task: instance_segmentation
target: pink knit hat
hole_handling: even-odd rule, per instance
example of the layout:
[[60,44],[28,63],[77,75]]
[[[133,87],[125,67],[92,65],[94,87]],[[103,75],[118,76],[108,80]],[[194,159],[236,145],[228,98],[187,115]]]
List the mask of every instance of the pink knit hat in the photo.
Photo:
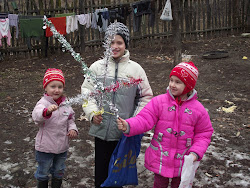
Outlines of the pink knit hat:
[[60,69],[50,68],[45,72],[45,73],[43,81],[43,88],[45,88],[50,82],[55,80],[60,81],[64,84],[62,85],[65,85],[65,80],[63,74],[63,73]]
[[185,94],[189,92],[195,87],[197,79],[198,79],[198,70],[196,66],[195,66],[193,62],[184,62],[180,63],[174,67],[170,74],[170,78],[173,75],[178,77],[186,86],[182,94]]

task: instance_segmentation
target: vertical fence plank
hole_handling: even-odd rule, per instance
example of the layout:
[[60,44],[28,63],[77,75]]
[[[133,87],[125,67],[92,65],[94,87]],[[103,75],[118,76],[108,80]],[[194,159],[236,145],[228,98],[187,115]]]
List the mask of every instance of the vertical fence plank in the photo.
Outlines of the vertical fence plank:
[[196,34],[198,35],[198,41],[200,39],[201,35],[200,36],[201,25],[200,20],[201,22],[201,10],[202,12],[201,7],[201,0],[198,0],[197,9],[196,8],[197,12],[197,30],[200,32]]
[[[83,51],[85,51],[85,41],[84,37],[85,35],[85,31],[84,26],[80,25],[79,26],[80,40],[80,49]],[[83,14],[84,13],[84,9],[83,5],[84,7],[83,1],[80,0],[79,3],[79,14]]]
[[[217,12],[217,28],[219,29],[221,26],[221,6],[217,6],[217,4],[219,1],[220,0],[216,0]],[[221,36],[221,32],[222,31],[218,30],[218,35],[216,35],[220,37]]]
[[40,15],[44,15],[43,1],[44,0],[40,0],[38,1],[39,5],[39,13]]
[[209,0],[206,0],[206,5],[207,9],[206,13],[207,11],[207,18],[206,16],[207,22],[207,29],[210,30],[210,31],[207,32],[207,36],[210,38],[212,35],[211,34],[211,28],[212,30],[211,21],[212,17],[211,13],[212,15],[211,10],[211,5]]
[[207,36],[206,31],[205,32],[206,28],[206,14],[205,10],[206,12],[205,4],[205,0],[201,0],[201,4],[202,16],[202,28],[204,40]]
[[[184,22],[185,24],[184,19],[184,13],[183,15],[184,11],[184,1],[181,1],[180,6],[180,16],[179,14],[180,18],[180,22],[181,20],[180,26],[180,30],[182,37],[183,40],[184,38]],[[170,28],[169,33],[172,31],[172,28]]]
[[[239,0],[237,1],[232,1],[232,25],[233,27],[237,26],[238,22],[237,24],[237,20],[238,14],[237,16],[239,8],[238,5]],[[233,29],[235,28],[232,29],[232,33],[233,35],[236,29],[237,31],[237,28]]]
[[26,0],[26,12],[27,16],[29,14],[28,10],[29,12],[29,0]]
[[4,12],[9,12],[9,5],[7,0],[4,0]]
[[55,7],[60,9],[60,10],[58,10],[55,12],[59,14],[63,13],[63,9],[62,11],[61,8],[62,8],[61,4],[61,0],[56,0],[56,6]]
[[[47,12],[47,0],[45,0],[43,1],[44,2],[43,8],[44,7],[43,9],[44,9],[44,15],[48,16],[48,12]],[[42,1],[42,0],[41,0]]]
[[246,32],[250,32],[250,1],[248,0],[248,2],[246,4],[246,19],[245,17],[246,23]]
[[193,9],[193,1],[191,0],[189,0],[189,22],[190,26],[188,27],[190,27],[189,34],[189,40],[192,40],[193,38],[191,31],[193,31],[193,20],[194,22],[193,17],[193,12],[194,14]]
[[216,0],[213,0],[212,5],[212,32],[214,36],[217,36],[218,31],[217,30],[217,16],[218,18],[217,13],[217,9]]
[[[92,19],[93,17],[94,12],[93,9],[94,11],[93,5],[93,1],[91,0],[89,6],[90,6],[89,11],[92,15]],[[89,40],[94,40],[95,38],[95,33],[94,29],[90,29],[91,33],[91,39]],[[91,47],[92,50],[95,48]]]
[[244,2],[243,4],[244,0],[240,0],[239,5],[238,21],[238,25],[242,28],[243,26],[242,14],[244,11],[243,12],[244,5],[243,7]]
[[[86,51],[86,48],[87,46],[85,41],[91,41],[92,39],[92,33],[91,24],[90,26],[87,30],[87,28],[83,28],[85,29],[85,34],[87,31],[88,35],[86,36],[84,36],[84,51]],[[90,14],[91,16],[91,22],[92,20],[92,16],[91,5],[91,1],[85,1],[83,7],[84,5],[84,14]]]
[[156,31],[157,34],[161,32],[159,30],[159,26],[160,18],[159,20],[162,11],[162,7],[160,5],[162,4],[162,0],[158,0],[155,2],[158,2],[158,7],[157,5],[158,9],[157,10],[158,14],[156,14],[156,16],[154,17],[156,17],[155,21]]
[[35,0],[30,1],[32,2],[34,11],[36,14],[36,15],[39,14],[38,7]]
[[[248,29],[247,28],[247,24],[246,20],[247,16],[247,11],[246,11],[248,7],[250,9],[250,1],[247,1],[247,2],[244,0],[242,2],[242,17],[241,18],[242,22],[242,26],[247,30],[244,30],[245,33]],[[249,20],[250,22],[250,17]],[[248,2],[249,4],[247,4]]]
[[[93,38],[92,39],[93,41],[97,39],[98,38],[98,34],[97,29],[93,28],[92,31],[92,36]],[[90,10],[94,15],[95,13],[95,6],[98,5],[94,2],[96,1],[91,1],[91,10]],[[92,50],[94,51],[95,49],[95,45],[91,46]]]
[[151,11],[153,11],[152,14],[153,14],[152,17],[151,22],[152,20],[151,25],[151,35],[152,33],[151,41],[150,45],[152,46],[154,41],[155,41],[155,37],[156,39],[155,34],[155,26],[157,11],[156,0],[154,0],[150,2],[153,3],[151,6],[153,10]]
[[[225,2],[223,2],[220,7],[221,21],[221,28],[224,28],[225,26],[225,16],[226,6]],[[221,35],[223,35],[224,32],[221,31]]]
[[188,35],[188,40],[192,40],[192,33],[191,33],[193,26],[193,6],[192,8],[193,4],[192,0],[187,0],[189,1],[188,6],[188,28],[189,26]]
[[[49,0],[49,2],[47,6],[48,6],[49,12],[49,16],[50,14],[52,18],[55,14],[54,10],[53,12],[54,8],[54,1],[53,0]],[[52,37],[50,37],[48,38],[49,42],[49,50],[51,53],[55,53],[55,46],[53,45],[54,43],[54,38]]]
[[227,23],[228,25],[228,29],[229,27],[228,31],[228,35],[232,35],[231,34],[232,27],[231,29],[232,23],[231,25],[232,17],[232,4],[231,0],[228,0],[228,15],[227,13],[228,17]]
[[197,0],[193,1],[192,0],[192,4],[193,18],[193,26],[192,30],[194,31],[194,35],[193,33],[194,37],[193,37],[195,41],[196,40],[198,39],[197,26],[197,8],[196,8],[198,3]]
[[184,3],[184,15],[183,13],[184,17],[184,20],[183,18],[184,25],[183,23],[184,27],[184,34],[185,32],[184,37],[186,40],[187,36],[187,31],[189,31],[188,16],[188,0],[185,0]]
[[53,11],[54,9],[54,0],[50,0],[48,6],[48,7],[50,10],[49,14],[52,16],[56,15],[55,14],[55,11]]

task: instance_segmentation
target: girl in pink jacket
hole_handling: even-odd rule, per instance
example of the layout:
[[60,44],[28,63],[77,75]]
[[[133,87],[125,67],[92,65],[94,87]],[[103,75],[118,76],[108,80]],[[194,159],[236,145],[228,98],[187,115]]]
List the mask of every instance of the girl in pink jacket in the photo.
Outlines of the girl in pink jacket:
[[65,162],[67,155],[67,151],[69,147],[69,139],[77,138],[78,131],[75,123],[74,110],[69,106],[62,105],[65,98],[63,95],[65,80],[62,71],[58,69],[48,69],[44,76],[43,82],[43,86],[45,93],[43,97],[38,101],[32,113],[32,117],[35,123],[35,124],[39,126],[39,130],[36,136],[35,148],[36,152],[36,159],[38,166],[35,176],[37,180],[37,187],[42,188],[48,188],[49,173],[52,175],[52,188],[57,188],[61,187],[65,166]]
[[120,118],[117,121],[119,129],[123,131],[126,136],[134,136],[148,131],[154,128],[154,134],[149,147],[147,149],[145,155],[145,167],[149,170],[155,173],[154,188],[167,188],[171,177],[171,188],[178,188],[181,180],[181,174],[185,155],[192,155],[194,161],[202,159],[211,141],[213,130],[209,115],[205,108],[197,99],[197,93],[194,88],[198,77],[198,70],[192,62],[182,62],[173,68],[170,74],[169,86],[167,89],[167,93],[154,97],[141,111],[136,117],[131,118],[124,120]]

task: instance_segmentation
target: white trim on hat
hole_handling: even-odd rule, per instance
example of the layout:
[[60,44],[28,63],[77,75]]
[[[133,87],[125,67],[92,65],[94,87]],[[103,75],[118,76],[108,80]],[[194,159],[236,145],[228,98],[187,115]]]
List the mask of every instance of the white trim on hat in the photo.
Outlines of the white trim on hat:
[[189,73],[187,74],[190,74],[192,78],[196,79],[194,80],[197,81],[198,77],[198,70],[194,67],[191,65],[187,63],[181,62],[183,63],[179,63],[176,67],[179,67],[183,69]]
[[64,77],[63,73],[61,71],[57,71],[53,70],[54,71],[47,71],[44,76],[44,78],[50,75],[54,74],[59,75],[63,77]]

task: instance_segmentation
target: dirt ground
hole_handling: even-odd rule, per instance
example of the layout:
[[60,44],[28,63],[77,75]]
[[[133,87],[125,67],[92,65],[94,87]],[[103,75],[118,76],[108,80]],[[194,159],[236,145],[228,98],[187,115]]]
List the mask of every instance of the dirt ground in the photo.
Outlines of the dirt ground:
[[[228,36],[230,37],[194,42],[183,42],[183,48],[184,54],[192,55],[192,60],[198,68],[200,73],[196,88],[198,92],[199,99],[209,112],[215,132],[213,136],[211,146],[201,166],[193,187],[249,187],[249,159],[250,105],[249,101],[250,87],[250,38],[243,38],[239,36]],[[63,70],[66,80],[66,96],[73,97],[80,93],[80,87],[84,79],[80,63],[74,60],[70,53],[62,53],[57,55],[53,55],[48,58],[16,59],[0,62],[0,111],[1,117],[0,146],[2,151],[0,155],[0,187],[35,187],[36,183],[33,176],[36,168],[34,157],[34,139],[38,129],[31,120],[31,113],[36,103],[43,94],[42,85],[43,76],[47,68],[59,68]],[[66,173],[63,187],[94,187],[93,182],[93,138],[88,135],[89,126],[88,122],[78,119],[82,114],[81,106],[73,106],[76,113],[76,122],[80,132],[79,139],[72,141],[68,156]],[[164,93],[168,84],[168,76],[173,66],[173,51],[171,46],[158,44],[158,47],[140,47],[130,49],[131,59],[141,64],[146,72],[155,96]],[[202,59],[202,53],[215,50],[225,50],[229,52],[229,57],[218,59]],[[90,51],[80,54],[88,66],[103,55],[103,49],[94,52]],[[152,187],[152,182],[149,176],[151,174],[143,170],[139,172],[139,187]],[[143,144],[142,153],[147,148]],[[243,61],[243,55],[249,58]],[[226,110],[232,110],[231,114],[226,112]],[[150,142],[145,138],[146,143]]]

